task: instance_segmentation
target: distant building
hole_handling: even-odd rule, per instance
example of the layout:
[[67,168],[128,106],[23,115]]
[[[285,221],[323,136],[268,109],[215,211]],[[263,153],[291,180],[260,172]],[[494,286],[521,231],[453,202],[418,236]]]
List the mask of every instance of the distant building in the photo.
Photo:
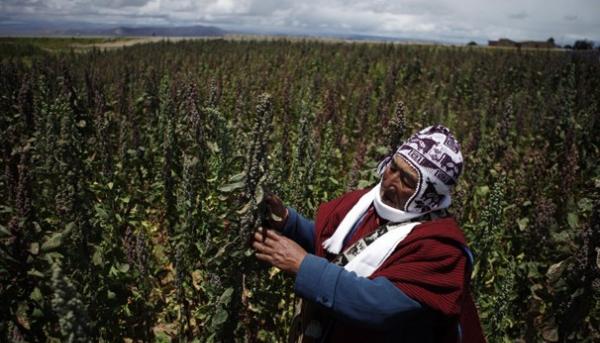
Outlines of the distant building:
[[505,38],[501,38],[501,39],[494,41],[492,40],[488,41],[488,45],[490,46],[499,47],[515,47],[517,46],[517,42]]
[[502,38],[498,40],[492,40],[488,41],[488,45],[492,47],[502,47],[525,48],[532,48],[549,49],[556,48],[559,46],[556,46],[553,38],[551,38],[546,41],[524,41],[518,42],[506,38]]

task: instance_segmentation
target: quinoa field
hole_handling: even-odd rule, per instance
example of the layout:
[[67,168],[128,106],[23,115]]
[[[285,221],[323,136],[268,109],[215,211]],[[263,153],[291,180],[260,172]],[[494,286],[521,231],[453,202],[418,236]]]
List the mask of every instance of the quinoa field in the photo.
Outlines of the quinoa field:
[[466,235],[476,260],[471,286],[488,342],[600,342],[600,51],[528,50],[279,39],[160,41],[111,49],[46,49],[25,38],[0,43],[0,342],[284,342],[296,301],[291,276],[257,261],[249,244],[252,233],[264,221],[261,200],[270,191],[311,219],[319,204],[349,191],[377,183],[376,164],[405,138],[424,127],[438,123],[448,126],[461,143],[465,165],[450,208]]

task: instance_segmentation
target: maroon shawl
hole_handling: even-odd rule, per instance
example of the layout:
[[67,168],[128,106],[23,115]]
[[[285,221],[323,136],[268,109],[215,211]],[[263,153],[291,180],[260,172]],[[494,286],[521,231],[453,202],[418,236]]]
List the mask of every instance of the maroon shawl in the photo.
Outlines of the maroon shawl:
[[[464,235],[452,217],[423,222],[415,227],[412,231],[398,246],[393,254],[368,278],[385,277],[411,298],[442,314],[443,322],[432,325],[440,332],[435,332],[440,342],[457,342],[456,323],[460,319],[463,335],[463,342],[468,343],[485,342],[478,315],[468,287],[469,280],[467,258],[461,247],[466,244]],[[315,227],[316,234],[315,243],[315,251],[318,256],[333,258],[322,247],[323,241],[330,237],[344,217],[368,189],[364,189],[347,193],[340,197],[321,205],[317,212]],[[357,342],[367,338],[371,342],[376,342],[377,333],[371,332],[344,325],[336,324],[331,342]],[[345,245],[344,249],[362,237],[374,231],[383,221],[371,207],[364,221]]]

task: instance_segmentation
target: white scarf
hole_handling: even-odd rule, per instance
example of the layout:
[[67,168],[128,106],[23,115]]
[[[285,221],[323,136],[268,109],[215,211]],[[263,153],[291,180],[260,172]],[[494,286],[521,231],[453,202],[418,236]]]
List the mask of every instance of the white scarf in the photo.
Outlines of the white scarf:
[[370,244],[348,263],[344,267],[346,270],[355,272],[359,276],[368,277],[383,264],[388,257],[393,253],[397,246],[412,230],[416,226],[420,224],[420,222],[408,222],[395,225],[389,227],[389,231]]
[[[328,252],[338,255],[341,251],[345,238],[351,230],[356,221],[364,214],[373,202],[376,211],[379,216],[394,223],[400,223],[423,215],[423,213],[410,213],[394,208],[383,203],[380,192],[381,180],[374,188],[362,196],[349,212],[348,212],[331,237],[323,242],[323,246]],[[377,240],[383,239],[388,233]]]

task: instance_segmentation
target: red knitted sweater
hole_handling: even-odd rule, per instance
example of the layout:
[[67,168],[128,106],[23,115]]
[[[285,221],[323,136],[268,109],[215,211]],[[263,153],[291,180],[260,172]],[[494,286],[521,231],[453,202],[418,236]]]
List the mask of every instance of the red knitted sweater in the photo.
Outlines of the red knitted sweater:
[[[436,342],[458,342],[456,323],[460,320],[463,337],[462,342],[469,343],[485,342],[476,308],[468,287],[470,276],[468,274],[467,257],[460,247],[466,245],[464,235],[452,217],[422,223],[415,227],[412,231],[398,246],[393,254],[369,278],[382,276],[387,278],[409,297],[441,314],[439,323],[431,323],[435,331]],[[332,258],[322,247],[322,242],[331,236],[344,217],[368,189],[364,189],[344,194],[338,198],[323,204],[318,208],[315,225],[315,251],[318,256]],[[330,342],[377,342],[378,333],[336,322]],[[371,208],[363,222],[346,244],[345,249],[359,239],[374,231],[384,221]]]

